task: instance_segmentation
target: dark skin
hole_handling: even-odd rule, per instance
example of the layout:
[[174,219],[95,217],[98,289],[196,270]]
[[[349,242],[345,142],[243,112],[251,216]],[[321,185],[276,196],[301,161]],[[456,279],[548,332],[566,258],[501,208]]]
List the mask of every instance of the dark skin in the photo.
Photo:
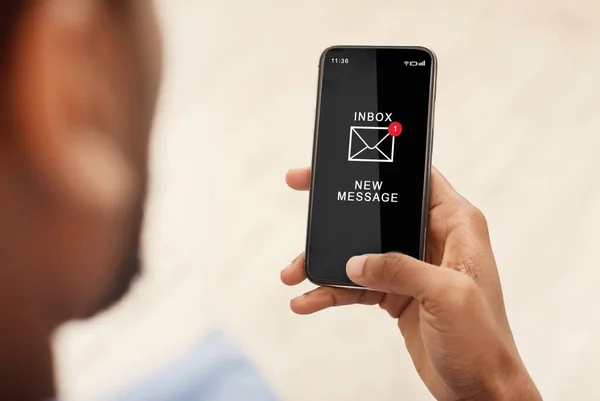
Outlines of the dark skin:
[[[362,290],[321,287],[290,301],[292,310],[303,315],[315,313],[330,307],[358,304],[367,305],[378,305],[396,320],[416,369],[424,383],[436,399],[442,401],[465,400],[542,400],[519,355],[506,315],[500,281],[489,237],[487,223],[483,214],[457,193],[443,176],[434,168],[431,179],[431,195],[427,263],[400,254],[364,255],[353,258],[347,263],[347,273],[352,281],[372,290]],[[282,282],[293,287],[305,281],[304,256],[300,256],[280,273]],[[310,184],[310,169],[291,170],[286,177],[288,185],[295,190],[307,191]]]
[[0,399],[16,401],[40,400],[55,397],[50,339],[54,330],[66,321],[92,316],[121,298],[139,272],[138,247],[147,182],[148,143],[160,76],[160,41],[151,2],[144,0],[45,0],[25,2],[12,27],[6,55],[2,60],[3,82],[7,88],[0,95],[3,118],[0,122],[0,290]]

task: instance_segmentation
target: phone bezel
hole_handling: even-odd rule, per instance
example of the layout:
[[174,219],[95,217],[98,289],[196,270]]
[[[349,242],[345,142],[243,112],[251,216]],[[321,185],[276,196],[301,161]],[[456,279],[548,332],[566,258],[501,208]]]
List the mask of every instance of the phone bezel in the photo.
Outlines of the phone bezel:
[[307,278],[315,285],[345,288],[360,289],[365,288],[361,286],[320,279],[312,275],[308,268],[309,259],[308,250],[310,243],[310,239],[313,204],[313,192],[315,176],[314,171],[317,158],[318,130],[320,119],[323,76],[325,59],[330,51],[336,49],[372,49],[419,50],[427,52],[430,56],[432,61],[429,102],[425,169],[421,223],[421,237],[419,255],[420,260],[425,260],[427,247],[427,231],[430,206],[430,179],[431,175],[435,109],[437,84],[437,57],[432,50],[424,46],[369,46],[347,45],[338,45],[329,47],[322,52],[319,64],[318,85],[317,102],[315,112],[315,121],[311,167],[311,173],[309,197],[309,204],[304,267]]

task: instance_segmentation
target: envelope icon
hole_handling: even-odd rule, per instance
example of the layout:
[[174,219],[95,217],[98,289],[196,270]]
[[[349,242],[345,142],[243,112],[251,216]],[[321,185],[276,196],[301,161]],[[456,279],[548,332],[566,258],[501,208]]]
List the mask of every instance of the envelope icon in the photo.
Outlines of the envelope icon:
[[355,162],[387,162],[389,163],[394,161],[395,138],[388,133],[388,127],[368,127],[352,126],[350,129],[350,136],[348,156],[348,161]]

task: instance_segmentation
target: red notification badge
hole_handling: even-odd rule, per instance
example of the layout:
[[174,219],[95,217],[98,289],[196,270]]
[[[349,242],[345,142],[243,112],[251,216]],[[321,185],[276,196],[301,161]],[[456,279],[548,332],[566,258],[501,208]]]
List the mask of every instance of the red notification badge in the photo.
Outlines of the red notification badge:
[[391,136],[395,137],[399,136],[402,132],[403,128],[401,124],[398,122],[394,122],[390,124],[388,128],[388,131]]

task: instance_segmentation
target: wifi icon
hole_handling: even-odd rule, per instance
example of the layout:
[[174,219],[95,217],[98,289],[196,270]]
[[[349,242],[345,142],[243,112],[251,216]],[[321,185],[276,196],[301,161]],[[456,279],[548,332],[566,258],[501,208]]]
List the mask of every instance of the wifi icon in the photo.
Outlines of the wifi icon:
[[406,67],[407,66],[409,65],[409,61],[405,61],[404,63]]

